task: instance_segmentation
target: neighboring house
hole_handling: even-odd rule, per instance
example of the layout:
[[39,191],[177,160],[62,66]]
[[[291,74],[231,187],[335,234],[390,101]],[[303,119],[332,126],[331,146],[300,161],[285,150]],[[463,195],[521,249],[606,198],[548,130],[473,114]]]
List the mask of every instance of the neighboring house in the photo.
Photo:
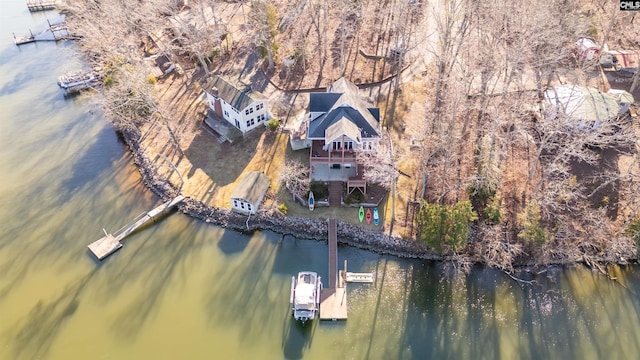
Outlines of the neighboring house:
[[231,195],[231,202],[232,210],[245,214],[255,214],[261,203],[270,185],[270,178],[261,172],[254,171],[246,174],[241,180]]
[[561,116],[565,116],[574,120],[578,129],[595,129],[601,126],[603,122],[614,118],[628,110],[628,103],[625,107],[625,102],[633,101],[631,94],[627,93],[623,97],[619,94],[615,95],[604,93],[594,88],[572,85],[559,85],[548,89],[544,93],[544,114],[549,118],[556,118]]
[[304,141],[310,149],[311,180],[347,182],[348,192],[357,187],[366,193],[366,183],[362,177],[362,171],[357,165],[354,150],[375,151],[381,138],[381,133],[379,109],[371,106],[360,97],[356,86],[344,78],[340,78],[328,87],[326,93],[310,93],[309,113],[305,121]]
[[204,88],[210,108],[214,111],[215,115],[220,118],[225,120],[238,129],[244,134],[260,125],[266,126],[266,122],[269,118],[268,100],[263,94],[252,90],[250,86],[236,86],[226,79],[219,76],[215,76],[208,81]]

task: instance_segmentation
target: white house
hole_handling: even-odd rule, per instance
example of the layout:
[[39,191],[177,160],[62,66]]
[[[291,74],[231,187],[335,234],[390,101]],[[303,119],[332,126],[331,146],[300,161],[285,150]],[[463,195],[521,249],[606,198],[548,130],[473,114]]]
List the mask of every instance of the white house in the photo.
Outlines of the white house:
[[241,180],[231,195],[231,202],[232,210],[245,214],[255,214],[259,207],[270,185],[270,178],[261,172],[254,171],[246,174]]
[[210,108],[213,110],[217,117],[224,119],[237,128],[244,134],[262,124],[266,127],[266,122],[269,118],[268,100],[263,94],[252,90],[251,86],[246,85],[238,86],[219,76],[215,76],[208,81],[204,88]]

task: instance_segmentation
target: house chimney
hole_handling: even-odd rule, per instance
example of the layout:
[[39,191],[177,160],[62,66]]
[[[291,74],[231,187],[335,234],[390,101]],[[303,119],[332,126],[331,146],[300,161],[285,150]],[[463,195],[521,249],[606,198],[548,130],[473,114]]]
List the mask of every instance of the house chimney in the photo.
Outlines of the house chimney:
[[213,87],[211,91],[212,95],[214,99],[214,110],[213,108],[215,115],[219,118],[223,118],[222,108],[221,105],[219,97],[219,92],[217,88],[218,87]]

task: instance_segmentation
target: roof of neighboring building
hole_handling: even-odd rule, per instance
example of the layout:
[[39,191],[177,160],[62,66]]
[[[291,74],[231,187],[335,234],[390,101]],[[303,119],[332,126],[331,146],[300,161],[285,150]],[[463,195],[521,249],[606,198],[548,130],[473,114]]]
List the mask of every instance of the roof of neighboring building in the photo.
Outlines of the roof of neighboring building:
[[308,135],[311,138],[324,138],[326,130],[335,123],[345,118],[351,122],[360,130],[362,138],[375,137],[379,136],[379,108],[370,108],[366,102],[361,99],[358,93],[358,89],[355,85],[344,78],[341,78],[329,86],[326,93],[310,93],[309,112],[318,112],[323,114],[311,120]]
[[231,195],[231,199],[242,199],[252,204],[256,204],[269,188],[270,180],[268,176],[258,171],[253,171],[246,174],[241,180]]
[[556,117],[558,113],[562,113],[571,118],[586,121],[602,121],[617,117],[619,110],[619,106],[616,98],[610,95],[593,88],[574,85],[559,85],[546,90],[544,94],[547,116]]
[[264,95],[259,92],[252,90],[250,86],[246,85],[237,85],[226,79],[220,76],[215,76],[207,82],[204,88],[207,93],[211,94],[213,88],[217,88],[219,97],[239,111],[243,110],[254,102],[268,99]]

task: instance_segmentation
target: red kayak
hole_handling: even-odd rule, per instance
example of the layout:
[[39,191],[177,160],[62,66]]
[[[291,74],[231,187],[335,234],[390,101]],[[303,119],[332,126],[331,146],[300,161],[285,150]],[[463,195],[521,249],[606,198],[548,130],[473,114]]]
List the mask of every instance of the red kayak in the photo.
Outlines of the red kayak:
[[370,208],[367,208],[366,213],[366,220],[367,224],[371,224],[372,218],[372,214]]

